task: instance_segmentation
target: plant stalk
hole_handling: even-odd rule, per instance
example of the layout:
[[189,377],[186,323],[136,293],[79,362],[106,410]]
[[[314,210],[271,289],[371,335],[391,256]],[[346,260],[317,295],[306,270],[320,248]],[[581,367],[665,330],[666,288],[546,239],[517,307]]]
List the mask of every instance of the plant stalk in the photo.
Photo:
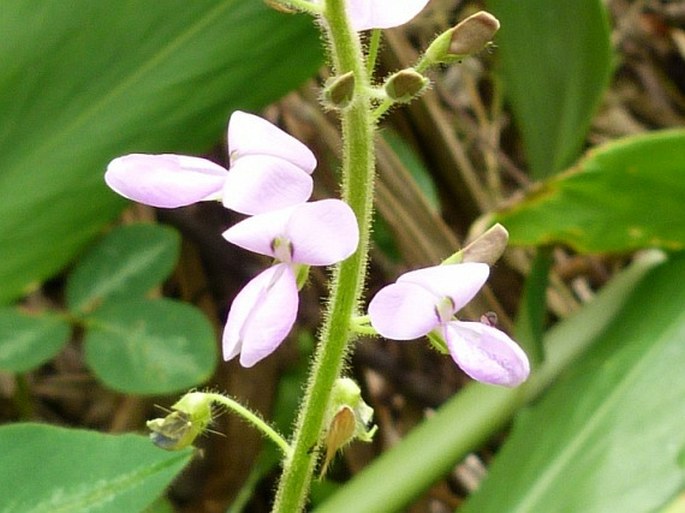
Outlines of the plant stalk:
[[326,27],[334,69],[338,76],[351,71],[355,79],[355,92],[352,102],[340,113],[344,145],[342,159],[342,199],[348,203],[356,215],[360,233],[359,246],[354,254],[334,268],[325,317],[291,446],[293,450],[292,457],[285,460],[273,510],[282,513],[302,512],[306,502],[312,477],[318,457],[318,447],[325,429],[324,421],[334,383],[341,375],[354,334],[350,330],[351,319],[357,312],[364,286],[368,256],[373,199],[374,177],[374,134],[375,124],[371,115],[371,104],[367,93],[369,81],[358,36],[351,28],[346,16],[344,0],[326,0],[322,23]]

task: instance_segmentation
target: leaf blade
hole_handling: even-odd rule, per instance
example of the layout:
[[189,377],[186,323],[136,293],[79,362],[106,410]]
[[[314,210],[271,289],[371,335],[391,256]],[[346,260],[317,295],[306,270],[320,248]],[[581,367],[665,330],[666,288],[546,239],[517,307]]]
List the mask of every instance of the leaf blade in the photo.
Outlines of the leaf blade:
[[[56,272],[118,213],[125,203],[105,187],[102,177],[108,160],[128,152],[202,152],[221,138],[230,112],[236,108],[257,109],[298,85],[319,67],[321,60],[318,37],[308,18],[275,13],[260,2],[198,0],[189,4],[178,0],[161,0],[142,9],[137,1],[102,3],[85,1],[44,3],[38,6],[28,0],[6,0],[0,24],[4,42],[0,50],[0,90],[9,92],[0,96],[0,193],[5,200],[0,204],[0,247],[9,249],[0,260],[0,301],[5,303],[36,286],[36,282]],[[289,51],[296,41],[298,53]]]
[[580,252],[625,252],[646,247],[656,247],[668,250],[680,250],[685,248],[685,228],[682,222],[682,206],[685,200],[685,130],[665,130],[622,139],[592,150],[580,162],[576,168],[545,182],[520,202],[495,214],[494,219],[506,226],[510,233],[510,243],[518,245],[532,245],[565,244]]
[[501,28],[496,37],[506,92],[521,132],[532,176],[538,179],[551,175],[572,164],[580,150],[592,117],[608,84],[611,71],[610,33],[607,13],[599,0],[581,0],[574,2],[531,0],[512,2],[505,0],[488,0],[487,5],[501,23]]
[[166,299],[153,300],[133,299],[104,304],[88,317],[85,339],[85,358],[88,365],[105,384],[112,388],[126,393],[147,394],[161,394],[177,392],[200,384],[209,379],[217,363],[216,345],[213,330],[206,319],[199,310],[188,304]]
[[685,337],[685,316],[681,307],[685,295],[680,284],[685,276],[685,258],[678,256],[654,270],[639,286],[610,327],[599,336],[598,342],[543,398],[517,419],[511,435],[491,469],[490,476],[462,512],[527,511],[591,512],[612,511],[638,512],[652,511],[668,501],[684,484],[682,469],[677,460],[685,444],[681,423],[685,410],[681,400],[685,385],[680,363],[685,355],[682,341]]
[[158,449],[145,438],[138,435],[108,435],[81,430],[71,430],[47,425],[29,424],[15,424],[0,427],[0,451],[3,455],[3,464],[0,469],[0,481],[3,485],[3,492],[0,496],[0,510],[4,513],[82,512],[96,510],[103,513],[132,512],[141,511],[158,497],[173,478],[190,459],[191,451],[166,452]]

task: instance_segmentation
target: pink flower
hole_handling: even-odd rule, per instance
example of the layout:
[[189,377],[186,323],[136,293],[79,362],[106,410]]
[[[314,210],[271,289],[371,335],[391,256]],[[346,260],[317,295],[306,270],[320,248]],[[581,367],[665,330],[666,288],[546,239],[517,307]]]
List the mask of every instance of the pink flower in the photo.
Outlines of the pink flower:
[[105,175],[105,181],[110,188],[125,198],[159,208],[175,208],[206,200],[219,200],[224,187],[227,171],[221,166],[203,158],[170,154],[155,155],[141,154],[131,154],[111,160]]
[[228,143],[231,165],[223,191],[223,203],[225,207],[246,214],[258,214],[306,202],[311,195],[313,187],[311,175],[317,164],[315,156],[304,144],[272,124],[260,117],[237,110],[230,117],[228,129]]
[[384,29],[398,26],[408,22],[418,14],[427,4],[429,0],[347,0],[346,6],[347,10],[347,14],[354,30],[359,31],[371,29]]
[[129,199],[159,208],[175,208],[207,200],[221,200],[226,207],[245,214],[255,214],[299,204],[309,200],[313,187],[311,174],[316,166],[316,160],[313,154],[304,144],[258,116],[236,110],[229,121],[228,136],[231,165],[230,171],[204,158],[170,154],[159,155],[133,154],[114,159],[108,166],[105,176],[106,183],[116,192]]
[[459,264],[436,266],[409,272],[399,277],[396,282],[381,289],[370,302],[368,310],[372,325],[380,335],[393,340],[411,340],[434,332],[443,338],[452,357],[465,373],[478,381],[510,387],[517,386],[527,379],[530,371],[528,359],[522,349],[504,333],[494,327],[478,322],[466,322],[455,319],[455,314],[469,302],[484,284],[489,274],[489,266],[479,263]]
[[248,283],[238,294],[231,305],[223,336],[223,357],[228,361],[240,353],[240,363],[245,367],[250,367],[271,353],[282,343],[294,324],[299,304],[296,274],[299,265],[325,266],[339,262],[350,256],[356,249],[359,237],[358,225],[353,212],[346,203],[335,199],[328,199],[253,216],[233,226],[222,234],[227,240],[245,249],[275,258],[278,263],[260,274]]

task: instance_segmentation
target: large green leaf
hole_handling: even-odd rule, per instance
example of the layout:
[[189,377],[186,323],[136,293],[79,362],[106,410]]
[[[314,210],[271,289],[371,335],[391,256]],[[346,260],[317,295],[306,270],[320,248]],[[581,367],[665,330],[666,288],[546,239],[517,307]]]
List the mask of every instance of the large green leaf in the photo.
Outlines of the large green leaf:
[[685,279],[685,256],[679,255],[657,269],[639,285],[613,323],[599,337],[598,342],[541,400],[518,418],[510,437],[491,469],[489,477],[461,513],[553,511],[557,513],[651,512],[668,502],[685,486],[685,473],[682,463],[685,445],[683,422],[685,418],[685,374],[682,367],[685,360],[685,288],[681,285]]
[[202,152],[220,140],[232,109],[256,109],[274,100],[310,76],[321,63],[318,35],[310,18],[303,16],[287,15],[268,9],[262,0],[154,0],[36,2],[32,0],[2,0],[0,63],[0,227],[0,303],[15,297],[33,283],[59,270],[125,203],[105,187],[102,176],[109,159],[131,151],[162,152]]
[[188,304],[166,299],[153,300],[133,299],[103,304],[88,317],[85,339],[85,357],[88,364],[98,377],[111,388],[127,393],[146,394],[162,394],[176,392],[201,384],[210,377],[217,363],[215,336],[211,325],[198,309]]
[[510,243],[522,245],[539,245],[562,243],[584,252],[625,252],[644,247],[659,247],[672,250],[685,249],[685,130],[670,130],[626,138],[593,150],[570,172],[548,180],[519,203],[495,215],[495,220],[506,226],[510,233]]
[[47,425],[29,424],[16,424],[0,428],[0,453],[2,457],[0,468],[0,513],[83,513],[87,512],[110,513],[134,513],[142,511],[156,499],[179,471],[187,464],[191,456],[190,450],[168,452],[158,449],[145,437],[134,435],[119,435],[115,436],[80,430],[71,430]]
[[521,132],[532,175],[539,178],[553,174],[572,164],[581,148],[592,116],[608,84],[610,73],[610,34],[607,16],[601,0],[487,0],[487,7],[501,20],[501,28],[496,37],[497,53],[500,59],[505,90]]

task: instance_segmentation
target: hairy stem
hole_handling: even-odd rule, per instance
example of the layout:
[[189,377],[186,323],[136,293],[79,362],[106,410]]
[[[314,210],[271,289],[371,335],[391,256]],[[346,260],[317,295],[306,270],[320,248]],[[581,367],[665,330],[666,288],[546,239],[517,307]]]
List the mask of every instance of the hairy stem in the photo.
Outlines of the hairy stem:
[[367,264],[373,201],[374,157],[373,139],[375,126],[371,113],[371,106],[367,91],[369,80],[358,36],[351,28],[344,12],[344,0],[326,0],[323,17],[328,33],[332,61],[336,74],[341,75],[351,71],[355,78],[355,95],[349,106],[342,111],[341,120],[344,144],[342,160],[342,197],[352,208],[357,218],[360,231],[360,241],[357,251],[349,258],[335,267],[331,283],[329,301],[306,392],[298,418],[292,446],[292,457],[285,461],[273,511],[287,513],[301,512],[305,505],[318,454],[318,446],[325,428],[323,424],[334,382],[341,375],[353,336],[350,327],[351,318],[356,314],[363,290]]

